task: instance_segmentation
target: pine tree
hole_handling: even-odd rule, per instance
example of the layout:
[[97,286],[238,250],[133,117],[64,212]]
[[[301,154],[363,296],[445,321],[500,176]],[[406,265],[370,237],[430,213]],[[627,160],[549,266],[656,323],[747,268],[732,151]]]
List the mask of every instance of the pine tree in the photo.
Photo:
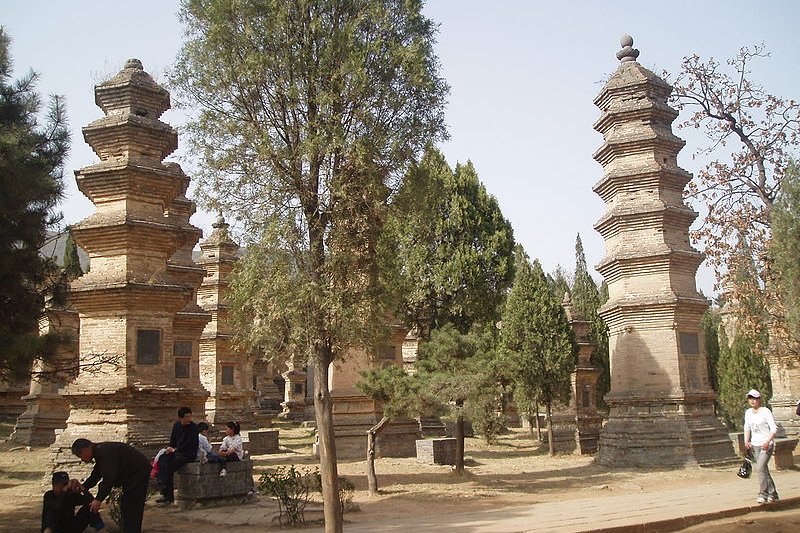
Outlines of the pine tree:
[[538,261],[531,264],[522,250],[518,246],[517,272],[503,312],[501,340],[503,347],[511,352],[514,364],[515,396],[522,405],[543,404],[546,410],[550,455],[555,453],[551,417],[553,404],[567,403],[571,396],[571,375],[577,362],[577,347],[572,329],[568,322],[560,299],[556,298],[548,286],[546,277]]
[[11,82],[12,63],[10,53],[10,41],[4,30],[0,27],[0,379],[12,381],[23,379],[29,374],[32,360],[50,355],[56,341],[54,336],[38,336],[38,321],[43,313],[45,302],[58,293],[59,269],[52,259],[43,257],[39,252],[48,230],[54,228],[60,218],[54,210],[62,195],[61,169],[68,149],[68,136],[63,98],[52,97],[44,124],[39,124],[37,117],[41,108],[41,101],[35,90],[37,75],[32,72],[16,82]]
[[598,404],[601,408],[605,406],[603,399],[605,395],[610,389],[610,370],[608,336],[607,327],[598,314],[601,305],[607,298],[607,287],[604,283],[602,289],[606,292],[604,297],[589,273],[581,238],[579,233],[576,238],[575,249],[576,262],[574,282],[572,288],[571,295],[573,310],[590,323],[589,336],[592,342],[596,344],[596,348],[591,357],[591,362],[602,370],[596,385]]

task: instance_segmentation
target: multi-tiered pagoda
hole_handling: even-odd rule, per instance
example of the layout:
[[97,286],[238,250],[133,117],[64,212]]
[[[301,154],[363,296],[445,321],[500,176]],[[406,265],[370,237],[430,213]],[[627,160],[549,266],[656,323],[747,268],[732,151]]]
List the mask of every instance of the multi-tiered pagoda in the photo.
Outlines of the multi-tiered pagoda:
[[617,54],[620,64],[594,101],[603,113],[593,127],[604,136],[604,143],[593,156],[603,167],[603,177],[594,188],[607,207],[595,227],[605,240],[607,253],[597,268],[608,284],[609,299],[600,312],[609,328],[611,389],[605,400],[611,410],[600,436],[598,459],[602,463],[622,466],[708,464],[733,458],[732,444],[714,412],[715,395],[709,383],[703,337],[699,324],[709,302],[696,290],[695,275],[704,256],[690,246],[688,231],[697,214],[683,202],[683,191],[692,176],[678,166],[677,155],[685,143],[672,133],[671,124],[679,114],[666,103],[673,87],[635,61],[639,52],[632,48],[633,40],[627,35],[622,40],[623,49]]
[[70,285],[70,301],[80,316],[80,359],[82,371],[71,384],[62,389],[71,406],[66,430],[57,437],[55,448],[63,453],[75,438],[124,441],[142,448],[159,448],[167,442],[171,424],[178,407],[187,405],[202,419],[207,392],[202,387],[199,375],[199,337],[210,316],[196,305],[196,289],[202,279],[202,270],[190,263],[190,251],[202,233],[187,222],[194,206],[183,196],[190,180],[177,164],[161,162],[178,147],[177,131],[158,119],[170,106],[170,95],[145,72],[140,61],[132,58],[118,74],[95,88],[95,101],[106,115],[83,128],[84,138],[101,160],[76,172],[78,188],[96,205],[96,213],[71,228],[76,241],[90,256],[90,271]]

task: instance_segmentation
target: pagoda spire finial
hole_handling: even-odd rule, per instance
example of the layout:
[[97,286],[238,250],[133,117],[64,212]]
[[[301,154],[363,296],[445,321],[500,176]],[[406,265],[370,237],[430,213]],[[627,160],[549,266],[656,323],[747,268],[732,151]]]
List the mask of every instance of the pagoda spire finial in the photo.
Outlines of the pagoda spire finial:
[[630,61],[636,61],[639,55],[639,50],[633,48],[633,39],[629,34],[625,34],[621,37],[620,44],[622,49],[616,53],[616,57],[622,63]]

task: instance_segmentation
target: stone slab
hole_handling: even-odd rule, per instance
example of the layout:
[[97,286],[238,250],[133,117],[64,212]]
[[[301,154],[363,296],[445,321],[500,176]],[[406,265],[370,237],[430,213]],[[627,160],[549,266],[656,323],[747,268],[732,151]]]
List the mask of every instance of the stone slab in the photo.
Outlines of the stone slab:
[[259,455],[277,453],[280,451],[279,442],[279,429],[272,429],[268,430],[248,431],[249,447],[249,451],[251,455]]
[[432,439],[424,439],[416,441],[417,460],[423,462],[430,464],[455,465],[456,461],[456,451],[457,439],[453,438],[436,438]]

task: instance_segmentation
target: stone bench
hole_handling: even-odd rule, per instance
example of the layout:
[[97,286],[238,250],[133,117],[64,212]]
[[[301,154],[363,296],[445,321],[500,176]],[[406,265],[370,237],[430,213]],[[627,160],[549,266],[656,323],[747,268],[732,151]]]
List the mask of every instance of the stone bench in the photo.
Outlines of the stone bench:
[[226,466],[227,475],[223,477],[218,476],[222,466],[218,463],[211,463],[201,464],[197,462],[186,464],[174,473],[174,481],[176,492],[176,502],[185,510],[199,505],[205,507],[246,503],[256,498],[253,479],[253,462],[248,459],[237,462],[229,462]]
[[[772,459],[772,465],[777,470],[792,469],[794,466],[794,460],[793,453],[798,444],[798,438],[783,438],[779,437],[774,439],[775,447]],[[730,433],[729,435],[740,456],[745,456],[744,439],[744,432]]]
[[457,439],[453,438],[436,438],[428,439],[416,440],[416,450],[417,460],[423,462],[430,464],[455,465]]
[[249,442],[249,448],[248,448],[250,455],[259,455],[275,453],[279,453],[279,429],[271,429],[269,430],[250,431],[247,435]]

